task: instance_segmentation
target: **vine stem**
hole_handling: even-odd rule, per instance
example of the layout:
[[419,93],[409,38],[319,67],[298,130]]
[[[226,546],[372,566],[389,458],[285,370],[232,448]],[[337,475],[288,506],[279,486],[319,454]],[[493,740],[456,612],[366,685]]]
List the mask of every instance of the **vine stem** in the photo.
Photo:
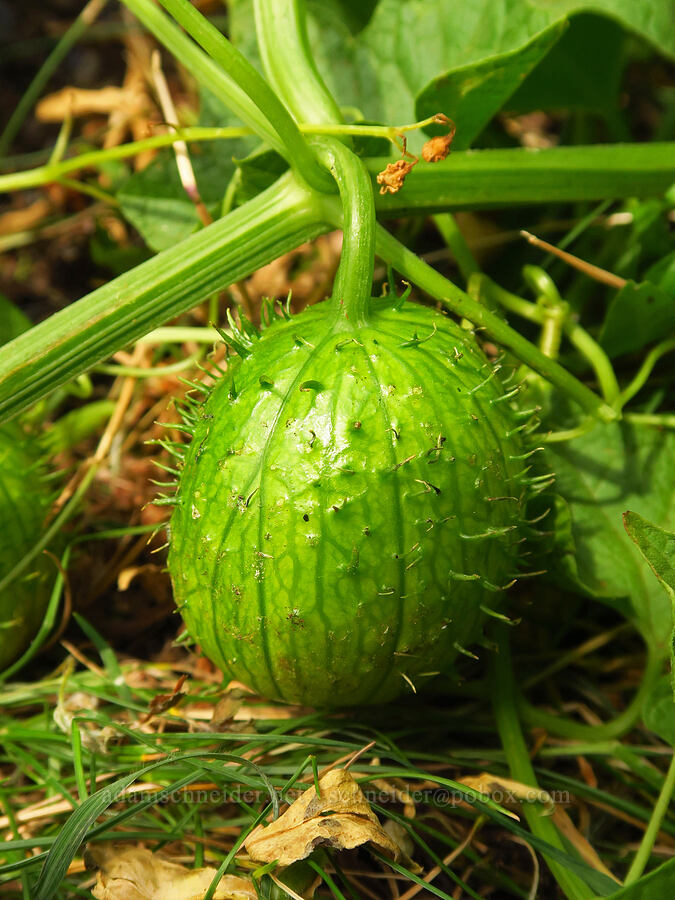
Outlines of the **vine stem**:
[[653,369],[662,356],[670,352],[675,351],[675,339],[671,339],[662,342],[652,349],[645,358],[639,370],[633,379],[620,394],[620,402],[622,407],[630,401],[642,388],[646,384]]
[[[592,368],[600,385],[605,401],[609,404],[619,404],[620,397],[618,383],[610,361],[603,349],[584,328],[571,318],[567,317],[561,323],[562,330],[570,342],[588,362]],[[508,291],[483,274],[478,274],[472,277],[472,284],[478,296],[484,295],[508,311],[543,326],[550,314],[550,309],[538,304],[532,303]]]
[[610,422],[618,419],[618,413],[593,392],[556,362],[546,356],[530,342],[484,306],[469,296],[409,250],[379,224],[376,228],[376,253],[403,275],[449,308],[453,312],[470,320],[475,326],[483,328],[491,338],[514,353],[516,357],[576,401],[585,411],[605,422]]
[[172,54],[195,75],[198,81],[206,86],[263,139],[286,158],[307,184],[321,192],[334,190],[334,182],[320,164],[286,108],[263,78],[238,50],[196,9],[186,0],[161,0],[162,4],[197,43],[206,51],[206,55],[150,0],[122,0],[125,4]]
[[675,790],[675,753],[672,758],[664,781],[648,825],[635,857],[625,878],[625,885],[633,884],[641,877],[649,859],[663,819],[668,809],[672,795]]
[[0,356],[0,421],[11,417],[61,385],[106,359],[121,347],[127,346],[199,302],[302,243],[327,230],[316,194],[299,185],[291,173],[286,173],[272,186],[225,217],[139,265],[25,332],[3,347]]
[[309,46],[307,33],[305,9],[302,0],[254,0],[254,7],[257,39],[264,70],[269,82],[298,121],[333,125],[343,122],[343,116],[337,103],[326,86],[318,70]]
[[189,142],[231,139],[249,136],[254,133],[249,127],[207,127],[195,126],[182,129],[178,128],[170,134],[157,135],[137,141],[99,150],[89,150],[67,159],[53,162],[21,172],[0,175],[0,192],[7,192],[32,188],[58,180],[69,174],[84,168],[96,167],[110,161],[133,157],[143,152],[173,145],[179,141]]
[[[187,0],[159,0],[162,4],[202,47],[227,73],[255,104],[275,130],[283,142],[290,165],[312,187],[320,191],[334,192],[334,183],[318,162],[289,111],[267,82],[232,43],[217,29]],[[284,65],[293,69],[297,63],[293,53],[286,50],[282,55]]]
[[663,413],[650,414],[648,413],[636,413],[626,413],[623,418],[630,423],[641,426],[652,426],[662,428],[675,429],[675,414]]
[[[61,179],[67,175],[85,168],[94,168],[109,162],[133,157],[139,154],[173,145],[179,142],[206,142],[249,137],[257,133],[249,126],[225,126],[221,127],[191,126],[182,128],[172,122],[172,132],[161,134],[103,149],[87,150],[64,160],[61,154],[52,156],[47,163],[22,171],[0,175],[0,193],[30,189]],[[350,136],[375,136],[384,137],[394,142],[397,135],[422,127],[434,121],[435,116],[407,126],[377,126],[349,124],[314,124],[300,121],[298,128],[303,135],[313,136],[345,137]]]
[[592,742],[609,740],[617,738],[629,731],[640,718],[645,700],[663,670],[663,658],[648,646],[645,669],[641,683],[630,703],[622,712],[609,722],[599,725],[588,725],[541,710],[534,706],[521,695],[517,698],[518,708],[524,720],[530,725],[543,728],[551,733],[565,738]]
[[561,335],[563,331],[572,344],[591,365],[599,382],[603,396],[607,403],[616,406],[619,400],[620,388],[610,360],[601,346],[579,324],[569,317],[569,306],[560,296],[557,287],[547,272],[539,266],[527,265],[522,270],[527,282],[538,295],[538,305],[542,306],[545,314],[544,325],[544,335],[550,322],[556,334],[551,355],[556,356]]
[[[494,713],[500,738],[512,778],[534,788],[538,786],[518,718],[515,699],[516,690],[511,659],[510,640],[507,626],[500,623],[496,628],[499,649],[490,655],[490,679]],[[583,881],[557,861],[547,858],[547,862],[556,880],[569,900],[586,900],[595,895]],[[548,818],[542,816],[540,810],[530,804],[524,804],[523,811],[532,832],[559,850],[565,849],[553,822]]]
[[473,275],[480,273],[480,268],[471,250],[454,217],[449,213],[439,213],[432,217],[435,225],[453,255],[464,281],[468,284]]

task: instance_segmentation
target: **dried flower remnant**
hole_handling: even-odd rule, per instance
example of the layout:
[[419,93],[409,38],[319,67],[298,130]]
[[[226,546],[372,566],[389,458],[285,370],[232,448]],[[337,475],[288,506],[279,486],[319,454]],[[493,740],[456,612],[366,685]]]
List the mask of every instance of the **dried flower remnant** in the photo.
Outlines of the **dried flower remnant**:
[[435,136],[429,139],[424,145],[422,149],[422,157],[424,161],[432,163],[444,160],[450,153],[451,147],[456,131],[456,127],[453,121],[443,114],[437,114],[436,121],[440,124],[448,125],[448,134]]
[[377,182],[380,186],[379,194],[383,195],[387,193],[395,194],[400,190],[404,183],[405,178],[412,169],[418,160],[410,161],[403,159],[399,159],[392,163],[389,163],[384,170],[379,173],[376,178]]
[[[399,134],[402,157],[389,165],[375,177],[380,187],[380,194],[397,193],[402,187],[406,177],[419,160],[418,157],[408,152],[406,146],[406,138]],[[434,122],[448,127],[448,133],[429,139],[424,145],[422,151],[422,158],[427,162],[436,162],[444,159],[448,156],[456,130],[455,123],[444,114],[440,113],[433,117]],[[426,120],[428,124],[430,120]]]

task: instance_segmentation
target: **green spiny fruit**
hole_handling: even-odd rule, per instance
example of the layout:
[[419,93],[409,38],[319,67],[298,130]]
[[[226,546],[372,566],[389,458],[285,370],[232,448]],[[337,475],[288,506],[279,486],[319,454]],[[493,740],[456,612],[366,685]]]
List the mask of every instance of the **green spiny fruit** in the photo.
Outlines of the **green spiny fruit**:
[[172,519],[169,564],[177,602],[188,629],[210,659],[225,672],[270,697],[324,707],[383,702],[447,669],[454,656],[479,638],[486,610],[493,609],[516,570],[527,478],[520,430],[527,428],[527,416],[515,414],[498,376],[470,334],[440,312],[390,298],[372,302],[368,324],[354,327],[328,301],[292,319],[274,323],[259,336],[248,325],[234,339],[242,360],[229,368],[185,425],[193,437],[186,453]]
[[[0,582],[4,579],[40,539],[53,492],[47,481],[42,462],[44,452],[37,439],[25,433],[18,424],[11,423],[0,427]],[[55,573],[54,564],[42,554],[0,591],[0,671],[14,661],[27,647],[38,630],[47,606]]]

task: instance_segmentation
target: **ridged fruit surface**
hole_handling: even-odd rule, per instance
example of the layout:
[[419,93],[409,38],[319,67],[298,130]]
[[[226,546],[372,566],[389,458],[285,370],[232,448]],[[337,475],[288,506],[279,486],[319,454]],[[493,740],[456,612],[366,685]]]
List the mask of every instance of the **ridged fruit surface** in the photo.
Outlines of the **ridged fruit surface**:
[[[0,581],[33,548],[42,535],[51,495],[40,460],[41,455],[35,441],[26,436],[18,425],[9,424],[0,428]],[[15,660],[27,647],[37,632],[46,609],[55,572],[54,565],[42,554],[0,593],[0,671]]]
[[513,579],[521,533],[523,452],[516,419],[497,376],[472,336],[443,314],[406,302],[396,307],[373,301],[369,324],[356,328],[336,318],[333,303],[324,303],[264,331],[245,358],[218,381],[198,415],[182,473],[172,523],[169,562],[177,603],[189,630],[208,657],[224,671],[269,697],[320,706],[380,703],[424,683],[479,637],[484,616],[481,606],[498,607],[502,595],[496,590]]

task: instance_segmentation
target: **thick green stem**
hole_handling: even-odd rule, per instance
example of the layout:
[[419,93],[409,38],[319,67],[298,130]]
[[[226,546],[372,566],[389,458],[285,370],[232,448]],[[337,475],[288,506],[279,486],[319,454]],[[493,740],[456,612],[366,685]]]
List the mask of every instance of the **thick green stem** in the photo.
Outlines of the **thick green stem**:
[[551,713],[546,712],[532,705],[522,695],[518,696],[518,707],[523,719],[530,725],[543,728],[551,733],[565,738],[592,742],[611,740],[619,737],[632,729],[640,718],[643,710],[645,700],[653,688],[663,669],[663,660],[661,656],[648,648],[645,670],[639,687],[630,703],[622,712],[609,722],[601,725],[588,725]]
[[342,144],[335,140],[326,139],[316,146],[329,166],[338,185],[341,204],[340,226],[343,232],[343,242],[340,262],[333,285],[333,303],[344,311],[341,315],[353,325],[361,324],[367,320],[369,302],[371,294],[374,264],[376,219],[371,182],[361,160]]
[[587,412],[606,422],[614,421],[618,414],[594,393],[557,363],[543,354],[531,343],[484,306],[471,298],[405,247],[382,227],[378,226],[376,230],[376,253],[408,279],[442,302],[455,313],[470,320],[474,325],[483,328],[491,338],[514,353],[517,358],[544,377],[574,400]]
[[297,120],[301,122],[331,124],[341,123],[343,119],[339,106],[331,95],[319,73],[310,49],[307,35],[305,10],[303,0],[254,0],[257,41],[265,73],[270,83]]
[[[536,778],[518,719],[515,700],[516,691],[511,659],[508,626],[500,625],[496,628],[498,636],[498,650],[490,655],[490,679],[494,713],[502,745],[512,778],[534,788],[538,787]],[[557,861],[547,857],[547,862],[557,882],[570,900],[586,900],[594,895],[587,885]],[[541,810],[529,804],[524,804],[523,812],[533,833],[559,850],[564,849],[561,839],[552,821],[541,814]]]
[[[385,217],[448,210],[491,208],[516,204],[540,204],[544,202],[570,202],[611,198],[663,196],[675,180],[675,142],[665,143],[562,147],[539,151],[515,149],[454,152],[445,160],[431,164],[421,162],[410,172],[402,189],[396,193],[377,197],[378,212]],[[370,158],[364,161],[373,178],[392,160],[386,158]]]
[[[619,146],[615,151],[627,170],[635,170],[630,182],[622,176],[617,183],[611,171],[599,172],[596,181],[577,180],[573,173],[574,163],[582,164],[585,152],[596,148],[558,148],[542,151],[536,156],[524,149],[455,152],[444,162],[417,165],[409,175],[402,190],[395,195],[374,193],[379,216],[397,216],[453,209],[475,208],[478,199],[485,206],[496,207],[505,205],[550,203],[559,200],[577,201],[602,196],[661,196],[675,177],[675,168],[663,153],[665,147],[675,159],[675,144],[656,145],[656,153],[651,145]],[[144,150],[166,145],[181,139],[186,141],[213,140],[249,134],[247,130],[190,127],[171,135],[158,135],[145,140],[99,151],[92,151],[61,163],[71,172],[85,166],[95,166],[107,159],[126,158]],[[23,189],[48,183],[51,166],[42,167],[1,176],[2,191]],[[168,25],[196,53],[199,60],[213,66],[217,78],[224,74],[163,16]],[[348,127],[300,124],[299,129],[306,134],[324,134]],[[363,161],[374,182],[377,174],[390,160],[370,158]],[[266,123],[269,134],[266,138],[283,153],[280,140]],[[570,171],[560,185],[557,174],[567,166]],[[538,184],[536,197],[532,192],[532,180]],[[261,118],[259,111],[248,101],[253,113]],[[351,130],[358,134],[358,128],[352,125]]]
[[55,389],[181,313],[306,241],[327,230],[315,201],[317,195],[301,187],[289,173],[265,191],[227,216],[119,277],[41,323],[3,347],[0,359],[0,421],[11,417]]

